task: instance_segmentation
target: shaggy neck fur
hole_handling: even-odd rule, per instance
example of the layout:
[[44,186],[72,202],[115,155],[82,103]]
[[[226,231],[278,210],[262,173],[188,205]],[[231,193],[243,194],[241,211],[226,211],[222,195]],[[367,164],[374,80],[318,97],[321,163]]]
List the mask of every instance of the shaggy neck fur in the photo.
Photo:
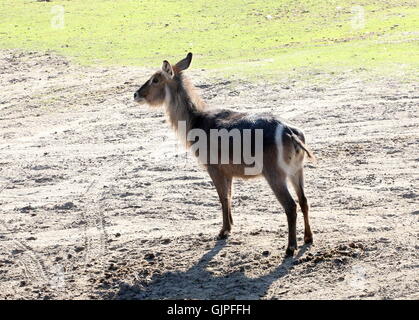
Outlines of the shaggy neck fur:
[[195,119],[205,108],[205,104],[201,98],[197,93],[195,87],[180,73],[175,76],[172,83],[165,85],[165,106],[169,121],[172,127],[178,132],[179,126],[179,121],[186,121],[186,134],[190,130]]

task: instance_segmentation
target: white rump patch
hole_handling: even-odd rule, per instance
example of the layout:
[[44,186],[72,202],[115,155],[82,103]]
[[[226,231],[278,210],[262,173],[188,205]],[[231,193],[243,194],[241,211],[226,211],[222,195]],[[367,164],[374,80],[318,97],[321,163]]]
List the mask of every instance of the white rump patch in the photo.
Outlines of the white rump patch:
[[285,160],[285,157],[283,145],[283,141],[282,137],[283,137],[284,126],[280,124],[276,127],[275,138],[278,154],[278,164],[281,169],[289,176],[293,176],[296,172],[302,168],[302,160],[296,158],[296,153],[294,147],[291,152],[288,156],[291,158],[288,164]]

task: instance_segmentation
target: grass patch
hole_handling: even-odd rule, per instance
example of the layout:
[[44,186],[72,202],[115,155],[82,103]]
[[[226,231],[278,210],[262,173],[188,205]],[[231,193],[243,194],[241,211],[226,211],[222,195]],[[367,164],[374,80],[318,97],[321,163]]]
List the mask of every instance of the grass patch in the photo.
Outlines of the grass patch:
[[[104,0],[76,0],[43,2],[32,0],[0,0],[0,48],[18,48],[28,50],[51,50],[73,58],[81,64],[159,66],[163,59],[177,60],[190,50],[195,53],[194,67],[216,70],[226,75],[273,76],[281,72],[291,72],[301,70],[318,70],[337,71],[358,68],[393,72],[402,66],[408,71],[419,67],[418,21],[419,11],[416,0],[358,1],[355,6],[353,1],[273,0],[233,0],[229,1],[211,0],[135,0],[116,1]],[[63,6],[64,28],[56,28],[60,9],[54,6]]]

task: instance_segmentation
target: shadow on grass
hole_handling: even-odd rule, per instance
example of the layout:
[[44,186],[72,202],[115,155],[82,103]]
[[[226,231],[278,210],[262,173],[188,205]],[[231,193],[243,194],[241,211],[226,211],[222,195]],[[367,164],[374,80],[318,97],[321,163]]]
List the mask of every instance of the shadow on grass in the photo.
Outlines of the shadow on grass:
[[293,266],[293,262],[304,254],[308,248],[308,245],[302,246],[297,255],[293,258],[284,258],[280,264],[268,274],[254,278],[250,278],[245,275],[244,271],[237,271],[221,276],[217,276],[206,269],[210,261],[226,246],[226,240],[219,240],[212,249],[205,253],[197,263],[186,271],[168,272],[154,276],[144,287],[140,284],[136,284],[129,286],[125,284],[113,295],[106,298],[117,299],[259,299],[265,296],[272,283],[288,274],[289,269]]

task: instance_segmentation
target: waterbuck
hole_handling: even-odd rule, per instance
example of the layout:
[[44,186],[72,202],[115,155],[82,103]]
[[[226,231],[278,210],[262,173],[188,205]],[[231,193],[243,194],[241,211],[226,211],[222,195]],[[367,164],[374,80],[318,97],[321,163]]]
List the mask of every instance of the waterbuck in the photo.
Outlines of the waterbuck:
[[[314,157],[305,145],[305,139],[302,131],[269,114],[254,115],[222,109],[218,110],[208,109],[203,101],[183,73],[190,65],[193,55],[189,53],[186,57],[174,65],[165,60],[162,65],[162,69],[153,74],[134,94],[134,100],[141,104],[145,103],[151,106],[164,106],[170,124],[177,132],[184,131],[179,135],[194,152],[208,172],[217,190],[222,207],[223,220],[222,229],[217,237],[222,238],[229,236],[233,222],[231,211],[231,199],[232,181],[233,177],[250,178],[264,176],[286,213],[288,222],[288,245],[286,251],[286,255],[293,255],[297,247],[296,228],[297,206],[287,187],[288,178],[295,189],[304,218],[304,243],[312,243],[313,239],[309,221],[307,200],[304,193],[303,162],[306,153],[310,159]],[[224,148],[218,145],[218,138],[223,138],[223,134],[216,136],[216,144],[209,138],[214,136],[213,131],[227,133],[227,147],[224,143]],[[254,164],[253,169],[258,168],[261,170],[249,170],[250,164],[246,161],[244,152],[246,148],[254,153]],[[204,133],[206,139],[205,148],[194,148],[194,143],[200,136],[197,132]],[[234,141],[233,131],[238,133],[239,142]],[[239,146],[232,150],[232,146]]]

